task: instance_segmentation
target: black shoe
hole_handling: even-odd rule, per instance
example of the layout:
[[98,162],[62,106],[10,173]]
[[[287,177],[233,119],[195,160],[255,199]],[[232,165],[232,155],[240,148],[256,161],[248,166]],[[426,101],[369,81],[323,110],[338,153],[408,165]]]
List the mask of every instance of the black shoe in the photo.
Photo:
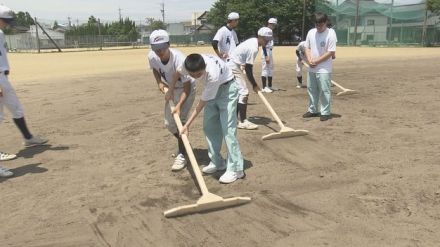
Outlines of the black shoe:
[[321,115],[320,117],[320,121],[326,121],[332,118],[332,116],[330,115]]
[[320,113],[316,113],[306,112],[307,113],[303,114],[303,118],[304,118],[319,117],[320,115]]

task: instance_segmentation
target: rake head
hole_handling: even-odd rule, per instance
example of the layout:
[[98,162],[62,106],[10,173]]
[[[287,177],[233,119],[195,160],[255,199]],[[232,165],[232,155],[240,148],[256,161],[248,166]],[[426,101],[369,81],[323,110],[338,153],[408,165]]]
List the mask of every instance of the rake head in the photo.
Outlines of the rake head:
[[347,95],[355,94],[360,93],[358,91],[349,89],[345,89],[344,91],[337,93],[337,96],[340,96]]
[[251,201],[251,197],[238,197],[226,198],[226,199],[211,193],[209,193],[202,196],[197,202],[198,203],[178,207],[165,211],[164,214],[165,217],[173,217],[202,212],[207,211],[211,211],[223,209],[229,207],[237,206],[243,204],[247,203]]
[[296,130],[291,128],[285,127],[278,132],[269,134],[262,137],[262,140],[276,139],[281,138],[286,138],[290,137],[307,135],[309,132],[306,130]]

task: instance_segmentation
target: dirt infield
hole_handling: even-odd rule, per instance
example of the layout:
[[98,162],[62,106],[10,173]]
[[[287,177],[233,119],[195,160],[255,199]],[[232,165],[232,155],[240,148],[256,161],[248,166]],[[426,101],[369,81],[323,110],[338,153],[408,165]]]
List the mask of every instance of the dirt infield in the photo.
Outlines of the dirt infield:
[[[238,137],[245,160],[247,178],[230,185],[222,185],[216,180],[221,174],[205,177],[209,190],[222,196],[250,196],[254,201],[241,207],[171,219],[162,217],[163,210],[195,202],[199,194],[187,170],[173,174],[170,170],[176,148],[174,139],[163,126],[163,96],[159,94],[145,58],[147,50],[37,54],[10,54],[11,79],[24,106],[28,122],[33,132],[50,138],[50,145],[23,149],[19,132],[11,120],[4,121],[0,128],[0,150],[18,153],[19,159],[0,163],[12,169],[16,176],[9,179],[0,179],[1,194],[0,213],[0,246],[28,247],[45,246],[61,247],[80,246],[319,246],[440,246],[440,165],[440,96],[440,49],[406,48],[338,48],[333,79],[347,88],[359,90],[360,94],[333,98],[333,112],[341,116],[326,122],[301,118],[307,107],[306,90],[295,88],[294,47],[274,47],[275,67],[274,86],[282,89],[266,96],[287,127],[310,130],[309,136],[266,141],[261,141],[261,137],[279,128],[255,93],[251,95],[248,113],[261,127],[255,131],[239,131]],[[190,140],[200,164],[205,165],[209,162],[200,116],[191,130]],[[212,52],[209,48],[178,48],[187,54],[193,52]],[[255,74],[259,82],[260,62],[258,57]]]

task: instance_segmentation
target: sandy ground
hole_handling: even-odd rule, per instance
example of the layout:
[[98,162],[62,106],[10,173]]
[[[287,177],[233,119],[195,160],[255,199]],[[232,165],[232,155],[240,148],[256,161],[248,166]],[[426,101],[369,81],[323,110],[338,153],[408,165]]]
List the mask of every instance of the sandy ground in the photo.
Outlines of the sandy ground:
[[[163,211],[177,206],[194,203],[200,196],[187,169],[173,174],[170,170],[176,148],[174,139],[163,127],[163,96],[157,91],[152,73],[147,68],[145,49],[116,51],[37,54],[10,54],[12,80],[25,108],[27,120],[34,133],[50,138],[50,145],[24,149],[20,135],[11,120],[4,121],[0,129],[0,150],[18,153],[19,159],[1,163],[12,169],[16,176],[9,179],[0,179],[1,196],[0,209],[0,246],[28,247],[45,246],[61,247],[86,246],[415,246],[440,246],[440,159],[439,155],[440,143],[440,76],[439,63],[440,49],[402,48],[338,48],[333,79],[348,88],[359,90],[360,94],[333,98],[333,112],[341,116],[326,122],[300,118],[306,110],[307,101],[306,90],[295,88],[294,47],[275,47],[276,64],[274,86],[284,89],[266,96],[287,126],[311,131],[309,136],[263,141],[260,137],[279,129],[266,108],[254,93],[250,98],[249,114],[261,127],[255,131],[239,131],[238,135],[246,166],[246,178],[230,185],[220,185],[216,179],[222,174],[204,177],[211,192],[225,197],[238,196],[252,196],[252,203],[230,209],[169,219],[163,217]],[[209,163],[200,117],[192,129],[190,140],[200,165]],[[212,52],[209,47],[180,49],[187,54],[194,52]],[[260,63],[258,58],[255,73],[259,77]]]

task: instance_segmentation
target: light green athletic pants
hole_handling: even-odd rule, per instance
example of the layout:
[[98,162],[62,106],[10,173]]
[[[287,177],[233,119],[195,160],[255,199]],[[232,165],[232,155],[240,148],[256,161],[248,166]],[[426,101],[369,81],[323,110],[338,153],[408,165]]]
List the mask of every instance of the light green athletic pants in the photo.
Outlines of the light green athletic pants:
[[308,112],[314,113],[318,113],[318,106],[317,106],[320,100],[320,109],[321,115],[331,115],[331,73],[320,73],[308,72],[307,88],[309,97],[309,105]]
[[243,160],[238,141],[236,136],[237,132],[237,111],[238,89],[235,80],[220,86],[215,99],[208,101],[205,106],[204,111],[204,119],[203,126],[208,144],[208,153],[211,160],[217,167],[222,166],[222,158],[220,153],[223,140],[224,139],[228,150],[227,171],[243,171]]

